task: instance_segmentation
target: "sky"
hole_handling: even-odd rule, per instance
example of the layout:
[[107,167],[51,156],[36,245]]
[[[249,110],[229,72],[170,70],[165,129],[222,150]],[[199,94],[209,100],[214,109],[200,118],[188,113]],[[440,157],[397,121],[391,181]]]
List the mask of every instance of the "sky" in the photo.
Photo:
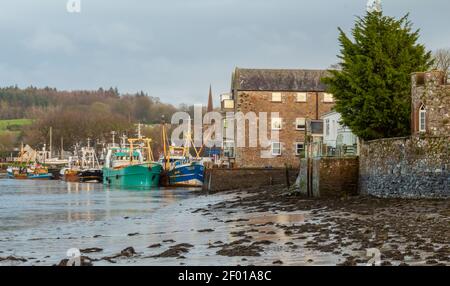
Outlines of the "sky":
[[[206,104],[210,83],[213,90],[216,105],[220,93],[229,92],[232,71],[235,67],[248,68],[288,68],[325,69],[338,62],[336,56],[339,51],[337,27],[342,27],[346,32],[350,31],[356,17],[364,15],[367,0],[96,0],[80,0],[81,8],[80,13],[68,13],[66,0],[0,0],[0,86],[17,85],[21,87],[33,86],[42,87],[48,86],[63,90],[73,90],[117,87],[121,93],[133,93],[141,90],[168,103]],[[383,10],[386,15],[400,17],[409,12],[415,28],[421,28],[421,41],[429,50],[450,47],[450,0],[383,0]]]

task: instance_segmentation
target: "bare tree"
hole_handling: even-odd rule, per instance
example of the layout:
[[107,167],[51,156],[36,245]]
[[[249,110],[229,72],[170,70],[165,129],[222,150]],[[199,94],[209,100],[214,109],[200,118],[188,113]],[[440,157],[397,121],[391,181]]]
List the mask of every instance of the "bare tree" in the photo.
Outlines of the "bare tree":
[[434,68],[437,69],[442,70],[447,73],[447,76],[449,74],[450,70],[450,48],[445,48],[447,49],[439,49],[434,52],[434,61],[435,59]]

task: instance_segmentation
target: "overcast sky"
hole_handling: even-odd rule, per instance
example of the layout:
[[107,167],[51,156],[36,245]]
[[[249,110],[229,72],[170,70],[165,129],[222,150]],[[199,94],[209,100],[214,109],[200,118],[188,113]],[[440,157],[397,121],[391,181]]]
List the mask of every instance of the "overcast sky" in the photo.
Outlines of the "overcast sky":
[[[0,0],[0,86],[18,85],[24,87],[31,85],[40,87],[49,86],[67,90],[117,87],[121,93],[142,90],[169,103],[206,103],[210,82],[217,99],[219,93],[229,92],[231,73],[235,67],[272,68],[313,68],[324,69],[337,62],[336,55],[339,49],[337,41],[337,26],[349,31],[356,16],[365,14],[366,0],[101,0],[81,0],[81,13],[68,13],[66,9],[67,0]],[[431,50],[450,46],[450,0],[383,0],[384,14],[399,17],[409,12],[415,27],[421,29],[421,41]]]

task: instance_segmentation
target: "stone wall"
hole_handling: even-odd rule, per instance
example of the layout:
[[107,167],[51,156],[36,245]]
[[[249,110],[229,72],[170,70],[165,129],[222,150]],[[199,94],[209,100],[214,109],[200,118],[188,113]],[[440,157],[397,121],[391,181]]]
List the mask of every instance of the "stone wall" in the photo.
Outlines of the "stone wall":
[[336,158],[332,157],[328,158],[319,158],[313,160],[313,179],[313,197],[342,197],[356,195],[358,194],[358,173],[359,165],[357,157]]
[[[215,191],[221,191],[237,189],[241,189],[257,187],[273,185],[284,185],[287,183],[286,176],[286,169],[284,168],[263,169],[259,168],[246,168],[244,169],[207,169],[205,172],[205,181],[203,187],[204,190]],[[289,178],[290,184],[294,184],[298,174],[298,169],[288,169]]]
[[412,198],[446,198],[450,197],[450,137],[414,137],[376,140],[361,144],[359,184],[361,193],[381,197]]
[[302,160],[298,182],[300,192],[304,195],[312,195],[313,197],[330,198],[336,198],[350,196],[358,194],[358,170],[359,168],[358,157],[325,157],[321,158],[315,158],[310,160],[309,175],[308,174],[308,164],[307,160]]
[[450,84],[447,83],[445,73],[441,71],[431,71],[424,73],[414,73],[412,76],[412,109],[411,124],[412,134],[419,135],[419,111],[422,106],[424,106],[426,111],[426,134],[430,136],[448,136],[450,133]]

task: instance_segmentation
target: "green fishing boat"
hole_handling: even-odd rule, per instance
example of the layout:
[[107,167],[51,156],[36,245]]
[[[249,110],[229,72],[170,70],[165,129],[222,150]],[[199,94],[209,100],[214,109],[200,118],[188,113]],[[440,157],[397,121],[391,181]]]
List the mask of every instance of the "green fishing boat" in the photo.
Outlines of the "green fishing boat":
[[150,146],[151,139],[146,139],[140,138],[138,139],[128,139],[129,146],[113,147],[108,150],[103,171],[103,182],[105,185],[124,188],[140,188],[147,189],[157,187],[159,186],[160,178],[162,171],[162,165],[154,161],[152,152]]

